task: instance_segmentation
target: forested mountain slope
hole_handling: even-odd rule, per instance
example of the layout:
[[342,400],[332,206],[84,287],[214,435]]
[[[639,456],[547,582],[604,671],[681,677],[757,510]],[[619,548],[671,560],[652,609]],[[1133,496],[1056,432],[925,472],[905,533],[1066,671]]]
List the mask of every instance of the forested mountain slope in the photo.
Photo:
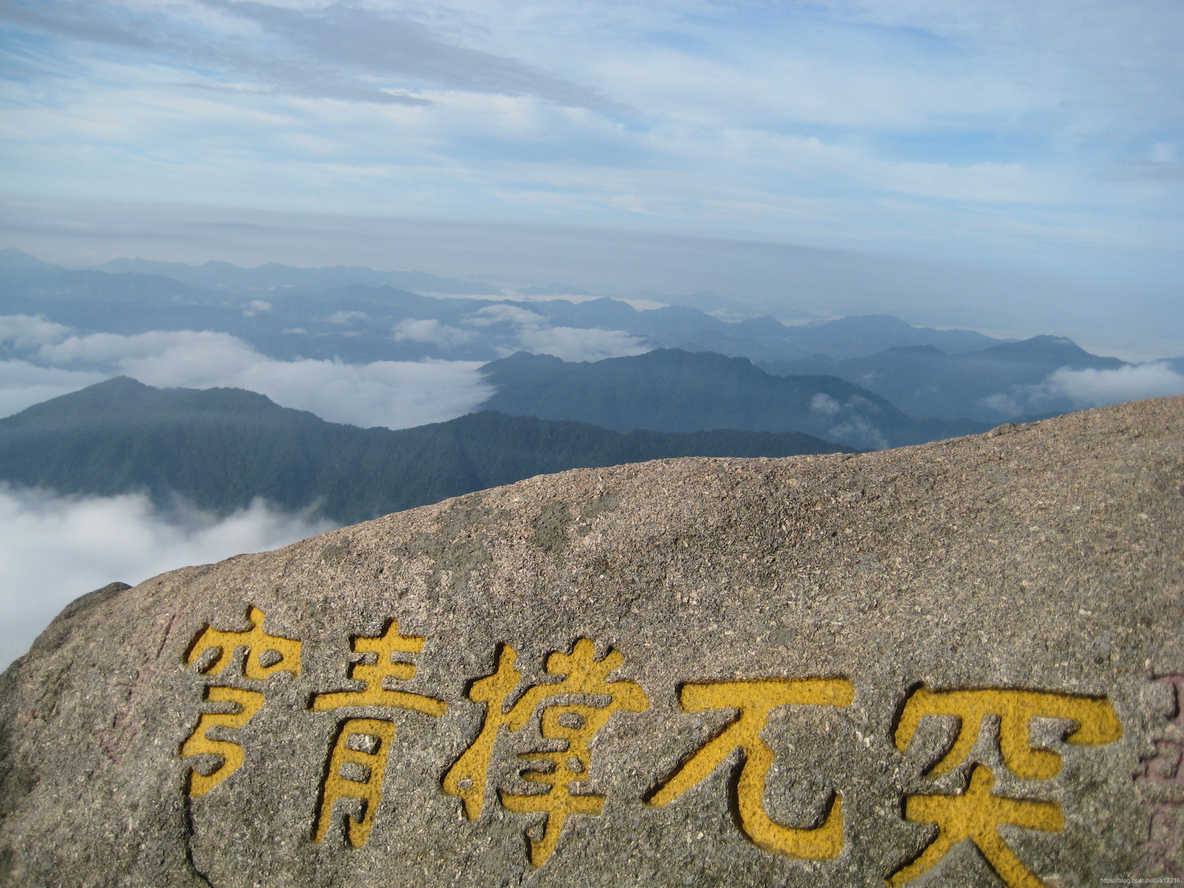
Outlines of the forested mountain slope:
[[566,362],[554,357],[520,353],[484,366],[483,373],[496,392],[481,406],[509,414],[588,422],[620,431],[644,428],[675,432],[706,428],[735,428],[755,431],[802,432],[859,448],[883,448],[984,431],[988,427],[971,422],[920,422],[899,411],[892,403],[862,387],[833,376],[773,376],[746,360],[708,352],[659,349],[646,354],[588,362]]
[[676,434],[642,431],[625,434],[578,422],[558,422],[486,412],[410,429],[362,428],[325,422],[311,413],[280,407],[262,395],[237,389],[156,389],[122,376],[40,404],[0,421],[0,480],[72,494],[115,494],[144,490],[161,504],[178,495],[204,508],[226,513],[260,496],[288,510],[309,508],[344,524],[545,473],[678,456],[783,456],[848,450],[807,435],[717,431]]
[[1046,382],[1059,371],[1112,371],[1132,366],[1116,358],[1093,355],[1066,338],[1042,335],[1016,342],[998,344],[983,349],[953,354],[931,345],[892,348],[875,354],[842,359],[820,354],[802,359],[759,363],[762,368],[776,374],[830,374],[866,388],[887,399],[911,416],[953,419],[961,416],[992,424],[1020,418],[1028,419],[1075,410],[1082,406]]

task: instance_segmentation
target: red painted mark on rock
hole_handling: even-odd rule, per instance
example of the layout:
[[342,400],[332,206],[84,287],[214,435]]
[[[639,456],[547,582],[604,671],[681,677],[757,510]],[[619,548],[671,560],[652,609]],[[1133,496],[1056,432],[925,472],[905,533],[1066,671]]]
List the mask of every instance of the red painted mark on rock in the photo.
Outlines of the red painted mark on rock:
[[1151,810],[1148,835],[1142,846],[1138,869],[1139,875],[1184,877],[1184,712],[1181,705],[1184,700],[1184,675],[1173,674],[1159,677],[1157,681],[1168,684],[1171,692],[1171,706],[1166,719],[1152,734],[1155,755],[1142,761],[1142,772],[1135,777],[1138,793]]

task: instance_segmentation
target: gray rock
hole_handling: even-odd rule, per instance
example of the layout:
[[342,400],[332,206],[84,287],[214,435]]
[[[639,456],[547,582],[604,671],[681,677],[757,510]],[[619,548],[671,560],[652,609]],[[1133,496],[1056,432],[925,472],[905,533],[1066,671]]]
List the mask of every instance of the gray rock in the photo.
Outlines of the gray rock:
[[126,590],[113,586],[73,604],[0,679],[0,884],[26,886],[406,886],[769,885],[1086,886],[1117,879],[1184,876],[1184,595],[1184,398],[1096,410],[933,445],[857,456],[673,460],[541,477],[354,526],[280,550],[172,572]]

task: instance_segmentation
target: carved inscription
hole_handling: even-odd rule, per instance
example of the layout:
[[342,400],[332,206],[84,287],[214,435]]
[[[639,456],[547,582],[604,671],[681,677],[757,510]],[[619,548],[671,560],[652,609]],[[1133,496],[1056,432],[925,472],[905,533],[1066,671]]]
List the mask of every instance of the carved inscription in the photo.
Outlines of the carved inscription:
[[910,694],[902,711],[894,737],[896,748],[906,751],[921,719],[931,716],[946,716],[955,720],[955,738],[946,752],[926,773],[936,776],[949,772],[964,762],[977,741],[983,720],[992,715],[999,717],[999,746],[1006,766],[1015,776],[1028,780],[1047,780],[1058,775],[1062,761],[1054,751],[1031,747],[1030,730],[1032,718],[1064,719],[1073,723],[1063,735],[1066,742],[1076,745],[1102,745],[1121,739],[1121,726],[1108,700],[1043,691],[989,689],[933,691],[921,686]]
[[251,681],[264,681],[276,672],[285,671],[295,677],[299,675],[302,644],[297,640],[266,633],[263,629],[264,613],[252,605],[246,612],[250,628],[243,631],[222,631],[207,625],[198,633],[186,654],[186,665],[195,665],[211,654],[213,658],[198,669],[202,675],[221,675],[232,663],[238,650],[245,650],[242,668],[242,676]]
[[493,747],[500,729],[504,726],[511,732],[521,731],[541,709],[539,731],[543,740],[552,741],[553,750],[520,753],[526,764],[519,773],[522,778],[546,788],[539,794],[517,794],[498,790],[500,804],[514,813],[543,813],[543,836],[530,839],[529,862],[539,867],[552,855],[567,818],[576,814],[599,815],[606,797],[586,791],[591,763],[589,744],[615,711],[642,712],[650,706],[642,687],[629,680],[609,681],[607,677],[624,663],[624,657],[612,647],[599,661],[595,657],[595,644],[583,637],[575,643],[571,653],[553,652],[546,658],[546,673],[563,678],[559,683],[533,685],[524,690],[512,706],[506,707],[506,700],[522,679],[514,664],[516,653],[508,644],[499,648],[495,673],[473,683],[468,693],[470,701],[486,704],[482,727],[476,739],[443,777],[444,792],[461,797],[467,819],[475,820],[482,810]]
[[[376,817],[391,744],[396,736],[392,713],[385,718],[350,718],[342,722],[329,752],[318,811],[313,831],[313,842],[321,842],[328,833],[337,803],[342,800],[354,800],[360,808],[359,812],[346,815],[346,839],[353,848],[360,848],[365,844]],[[361,685],[355,689],[314,694],[308,707],[315,712],[369,707],[417,712],[434,717],[442,716],[447,706],[443,701],[424,695],[407,692],[393,686],[413,678],[416,666],[402,659],[422,651],[426,640],[421,636],[405,636],[400,633],[397,620],[391,619],[380,636],[355,636],[350,649],[360,658],[349,666],[347,679]]]
[[331,824],[335,804],[342,799],[360,801],[359,817],[345,817],[346,839],[353,848],[360,848],[365,844],[376,817],[390,747],[395,735],[394,722],[377,719],[358,718],[342,721],[331,749],[322,791],[322,798],[314,828],[313,842],[322,842]]
[[[197,665],[200,674],[219,677],[222,683],[207,685],[203,695],[208,710],[201,713],[192,734],[182,744],[179,753],[182,757],[205,756],[216,764],[211,768],[191,768],[187,777],[186,790],[190,797],[197,798],[207,794],[243,765],[244,755],[241,744],[224,738],[225,732],[242,729],[264,705],[262,682],[278,672],[286,672],[293,677],[299,676],[302,644],[299,640],[268,634],[263,629],[264,613],[251,605],[245,614],[250,628],[239,631],[218,630],[207,624],[195,637],[184,656],[185,665]],[[241,651],[242,660],[237,674],[231,669]],[[210,736],[212,730],[223,736]],[[234,685],[251,684],[254,688]]]
[[854,689],[849,679],[811,679],[779,679],[686,683],[679,690],[679,702],[684,713],[732,708],[737,713],[712,739],[687,759],[647,799],[648,806],[665,806],[708,776],[734,749],[741,749],[741,761],[731,777],[731,790],[738,800],[739,826],[747,838],[766,850],[792,857],[822,860],[836,858],[843,845],[842,800],[833,792],[821,822],[811,827],[792,827],[774,821],[764,810],[763,801],[766,779],[775,755],[760,736],[773,709],[785,706],[818,705],[844,707],[853,702]]
[[[920,685],[904,695],[890,740],[906,754],[927,720],[946,723],[949,738],[921,767],[919,790],[904,793],[901,808],[905,820],[930,825],[924,845],[884,878],[894,888],[927,874],[958,844],[971,842],[1007,888],[1041,888],[1044,884],[1006,842],[1001,826],[1054,834],[1064,831],[1063,792],[1032,786],[995,792],[1001,773],[1031,785],[1052,781],[1062,770],[1061,754],[1032,742],[1035,718],[1064,721],[1058,740],[1077,746],[1099,746],[1121,740],[1123,728],[1110,702],[1104,698],[1024,688],[931,689]],[[569,820],[602,815],[606,801],[591,778],[594,742],[615,712],[640,713],[650,708],[649,697],[637,681],[612,677],[626,662],[623,654],[610,646],[599,659],[592,639],[579,637],[568,651],[551,651],[544,660],[542,681],[524,679],[511,643],[498,645],[493,672],[470,682],[465,696],[483,708],[477,733],[439,779],[442,793],[459,798],[465,818],[478,821],[492,797],[505,811],[526,816],[527,858],[532,867],[542,867],[554,854]],[[762,736],[775,709],[809,706],[850,707],[855,699],[854,683],[847,677],[780,678],[686,682],[677,687],[681,713],[730,712],[727,721],[700,747],[692,750],[639,801],[653,809],[679,800],[735,755],[728,783],[736,824],[745,838],[764,851],[798,860],[827,861],[842,855],[846,841],[842,793],[829,787],[819,815],[804,823],[779,823],[764,809],[764,794],[776,754]],[[352,636],[343,685],[308,696],[307,712],[336,714],[309,838],[319,844],[334,830],[354,849],[364,847],[379,817],[385,777],[396,737],[396,718],[408,712],[439,719],[448,705],[444,699],[407,690],[426,638],[402,633],[392,617],[377,636]],[[263,611],[249,606],[241,631],[202,627],[183,656],[183,663],[208,677],[197,724],[178,749],[181,757],[197,759],[187,775],[186,792],[194,799],[208,794],[244,765],[246,756],[237,734],[265,706],[265,683],[279,673],[299,677],[302,641],[265,632]],[[1159,873],[1177,875],[1184,804],[1184,676],[1167,676],[1172,708],[1135,785],[1153,807],[1145,864]],[[506,767],[492,768],[500,738],[514,742],[518,785],[504,785]],[[979,761],[974,750],[994,736],[998,749]]]
[[180,754],[186,756],[213,755],[221,761],[210,773],[204,775],[192,768],[188,778],[188,793],[195,798],[205,795],[243,764],[244,754],[241,745],[235,742],[211,738],[208,732],[216,727],[234,730],[242,728],[263,706],[264,698],[261,692],[222,686],[209,686],[205,689],[204,702],[229,705],[201,713],[196,728],[183,744]]
[[[1071,722],[1061,737],[1073,745],[1100,745],[1118,741],[1123,733],[1118,718],[1107,700],[1054,692],[1011,689],[985,689],[934,691],[919,686],[906,698],[894,736],[895,746],[905,752],[924,717],[942,717],[954,719],[954,738],[926,773],[932,776],[948,773],[966,762],[978,738],[984,719],[992,715],[999,720],[998,745],[1005,768],[1016,776],[1029,781],[1048,781],[1061,771],[1061,758],[1055,751],[1033,747],[1029,736],[1033,718],[1051,718]],[[938,831],[918,856],[887,879],[890,885],[903,885],[935,866],[957,843],[971,840],[1008,888],[1040,888],[1045,884],[1033,875],[999,835],[999,824],[1057,833],[1065,828],[1060,804],[1033,798],[1013,799],[992,794],[995,777],[987,766],[976,762],[970,771],[968,788],[958,795],[914,794],[906,798],[905,815],[908,820],[936,824]]]
[[1009,888],[1038,888],[1043,885],[1024,865],[998,834],[1000,823],[1036,830],[1060,832],[1065,825],[1059,804],[1038,800],[1005,798],[991,794],[995,776],[982,764],[975,764],[971,772],[968,791],[960,795],[909,795],[905,807],[905,818],[914,821],[936,823],[938,834],[916,860],[893,875],[888,881],[893,886],[902,885],[921,875],[939,861],[955,846],[966,839],[972,841]]

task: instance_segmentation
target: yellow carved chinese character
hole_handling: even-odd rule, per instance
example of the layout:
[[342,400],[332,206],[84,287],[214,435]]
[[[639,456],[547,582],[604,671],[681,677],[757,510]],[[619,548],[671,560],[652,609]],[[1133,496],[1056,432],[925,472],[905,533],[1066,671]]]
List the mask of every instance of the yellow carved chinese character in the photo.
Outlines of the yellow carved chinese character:
[[642,712],[650,705],[642,687],[629,680],[608,681],[607,677],[624,663],[623,655],[611,647],[602,659],[595,659],[595,644],[585,637],[576,641],[571,653],[553,652],[546,658],[546,673],[564,677],[559,683],[531,685],[508,710],[505,702],[522,677],[514,666],[515,652],[509,645],[500,646],[495,673],[472,683],[468,693],[470,700],[487,705],[482,726],[476,739],[444,775],[443,791],[461,797],[468,820],[475,820],[481,813],[495,739],[503,725],[511,732],[517,732],[529,723],[540,706],[540,737],[554,742],[552,751],[519,753],[528,765],[519,772],[523,779],[547,787],[541,794],[522,795],[498,791],[502,806],[515,813],[544,813],[542,837],[530,839],[530,864],[540,867],[554,851],[566,819],[575,814],[599,815],[605,796],[571,790],[588,782],[591,759],[589,744],[615,711]]
[[187,791],[190,796],[196,798],[204,795],[219,784],[242,765],[244,758],[242,747],[234,742],[210,738],[207,731],[217,726],[233,730],[243,727],[263,706],[263,693],[228,687],[213,686],[206,688],[203,700],[210,703],[231,703],[228,710],[201,713],[196,728],[183,744],[179,754],[183,757],[202,755],[215,755],[221,760],[217,767],[207,775],[203,775],[195,769],[191,769],[188,776]]
[[602,812],[605,796],[588,793],[572,794],[572,784],[587,783],[591,757],[588,743],[608,720],[611,711],[588,706],[567,705],[546,707],[541,716],[540,733],[543,738],[563,741],[562,747],[552,752],[531,752],[519,754],[524,760],[540,762],[542,770],[526,769],[519,772],[523,779],[549,787],[541,794],[520,795],[499,791],[499,799],[506,809],[516,813],[546,812],[542,839],[531,840],[530,858],[533,865],[539,866],[548,859],[557,844],[565,819],[572,814],[598,815]]
[[775,754],[759,736],[774,708],[791,705],[822,705],[844,707],[851,704],[855,691],[850,680],[813,678],[687,683],[680,687],[679,700],[684,713],[733,708],[737,713],[719,733],[691,756],[648,797],[648,806],[666,805],[707,777],[734,749],[742,749],[741,765],[732,777],[732,789],[738,801],[740,827],[749,840],[769,851],[797,858],[824,860],[838,856],[843,844],[842,800],[835,794],[820,824],[810,828],[793,828],[774,821],[763,809],[763,797],[767,775]]
[[202,659],[211,648],[217,651],[215,658],[200,671],[206,675],[220,675],[233,660],[235,651],[240,647],[247,648],[243,674],[247,679],[261,681],[278,671],[286,671],[297,677],[300,671],[301,641],[268,634],[261,629],[266,615],[257,608],[252,606],[247,609],[248,630],[236,632],[219,630],[207,625],[199,632],[186,654],[185,664],[192,665]]
[[446,704],[441,700],[388,687],[387,682],[407,681],[412,678],[416,670],[415,665],[396,660],[397,654],[413,654],[421,652],[425,641],[422,636],[404,636],[400,634],[397,620],[391,619],[381,635],[376,637],[356,636],[352,642],[352,652],[375,657],[373,665],[363,661],[350,665],[348,679],[362,683],[363,687],[357,690],[322,693],[312,697],[312,711],[325,711],[346,707],[376,706],[412,710],[438,718],[445,712]]
[[518,684],[521,676],[513,664],[517,655],[510,645],[501,645],[497,655],[497,667],[492,675],[474,681],[468,692],[469,700],[487,705],[481,729],[477,737],[444,776],[443,791],[461,797],[467,819],[475,821],[483,808],[486,778],[499,728],[507,722],[507,716],[503,711],[504,701]]
[[335,804],[340,799],[355,799],[361,801],[360,813],[346,817],[346,835],[351,847],[360,848],[365,844],[374,821],[380,799],[390,745],[395,735],[395,726],[392,722],[376,719],[349,719],[342,724],[331,752],[313,836],[313,842],[321,842],[329,829]]
[[[380,799],[390,745],[395,735],[395,726],[389,719],[359,718],[345,721],[330,752],[320,807],[313,835],[313,842],[322,842],[330,826],[334,803],[341,798],[359,799],[362,806],[361,819],[347,820],[346,837],[354,849],[364,846],[374,821]],[[415,665],[395,658],[421,652],[425,642],[424,637],[400,635],[398,621],[391,619],[378,637],[358,636],[351,641],[351,651],[364,657],[350,666],[347,678],[363,685],[355,690],[329,692],[313,695],[310,701],[310,710],[319,712],[356,707],[376,707],[414,711],[438,718],[445,712],[446,703],[435,698],[399,690],[388,685],[411,679],[416,671]]]
[[1064,824],[1060,806],[1056,803],[1038,800],[1005,798],[991,794],[994,778],[989,769],[977,763],[971,772],[968,791],[960,795],[910,795],[906,800],[905,817],[912,821],[936,823],[938,834],[913,862],[897,871],[886,882],[892,886],[901,886],[930,869],[955,846],[966,839],[972,841],[1008,888],[1048,888],[1029,871],[999,835],[998,826],[1004,824],[1050,832],[1062,832]]
[[1075,723],[1066,733],[1066,742],[1076,745],[1101,745],[1116,741],[1122,737],[1122,727],[1108,700],[1063,693],[1024,690],[986,689],[933,691],[920,686],[907,698],[893,739],[898,750],[906,751],[921,719],[927,716],[947,716],[956,719],[955,737],[948,750],[927,772],[935,776],[949,772],[964,762],[977,741],[983,717],[993,714],[1000,718],[999,743],[1005,765],[1016,776],[1033,781],[1053,778],[1061,769],[1061,756],[1050,750],[1033,748],[1030,743],[1030,721],[1037,717],[1064,719]]

